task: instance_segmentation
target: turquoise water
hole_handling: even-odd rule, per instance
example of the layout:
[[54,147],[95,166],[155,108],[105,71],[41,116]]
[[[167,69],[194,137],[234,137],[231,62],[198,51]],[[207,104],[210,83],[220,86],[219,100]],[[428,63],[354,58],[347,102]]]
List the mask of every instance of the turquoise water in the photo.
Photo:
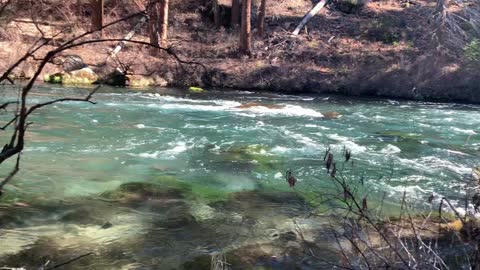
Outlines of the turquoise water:
[[[0,237],[0,265],[14,266],[21,261],[21,250],[30,250],[35,254],[47,246],[57,261],[82,251],[94,250],[96,256],[76,266],[87,269],[159,269],[173,269],[200,254],[236,249],[254,244],[268,245],[272,254],[283,254],[272,242],[285,246],[275,237],[293,231],[291,218],[305,216],[305,206],[311,198],[306,195],[323,188],[330,181],[323,164],[324,151],[328,146],[336,156],[338,164],[343,164],[341,155],[345,148],[352,151],[353,167],[350,163],[341,170],[355,181],[363,177],[367,194],[374,200],[383,197],[394,207],[406,190],[408,200],[420,209],[428,208],[427,197],[433,193],[436,197],[445,196],[458,205],[465,195],[465,186],[469,185],[472,168],[480,164],[480,107],[474,105],[426,103],[408,101],[357,99],[340,96],[293,96],[244,92],[213,92],[191,95],[173,90],[136,91],[106,88],[95,96],[96,105],[81,103],[57,104],[38,111],[31,119],[35,124],[30,127],[20,172],[7,188],[1,202]],[[105,196],[123,184],[132,182],[149,183],[168,189],[169,194],[135,193],[139,200]],[[48,100],[57,96],[86,94],[82,89],[40,88],[31,97],[32,103]],[[294,191],[288,187],[283,174],[290,168],[298,181]],[[300,222],[308,230],[321,225],[322,221],[303,218]],[[67,217],[79,209],[85,210],[71,221]],[[14,97],[13,91],[8,91],[1,99]],[[1,171],[4,176],[11,162],[2,166]],[[266,260],[258,264],[271,265],[272,261]],[[7,138],[4,131],[1,137],[3,143]],[[332,112],[339,113],[339,118],[332,117]],[[243,106],[254,101],[256,106]],[[181,220],[172,225],[168,220]]]

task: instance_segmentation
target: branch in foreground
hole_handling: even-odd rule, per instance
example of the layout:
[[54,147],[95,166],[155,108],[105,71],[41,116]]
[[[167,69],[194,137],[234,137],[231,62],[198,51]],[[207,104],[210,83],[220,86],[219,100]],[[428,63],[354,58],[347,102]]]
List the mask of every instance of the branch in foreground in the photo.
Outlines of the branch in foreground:
[[46,269],[44,270],[50,270],[58,268],[71,263],[80,259],[84,257],[85,257],[95,254],[91,252],[84,254],[79,256],[75,258],[65,262]]
[[40,103],[33,106],[28,110],[26,114],[27,116],[36,110],[42,107],[53,104],[63,102],[71,101],[88,102],[92,104],[96,104],[96,102],[91,101],[92,96],[96,93],[101,86],[101,84],[94,89],[84,98],[63,98],[50,101],[44,103]]
[[0,184],[0,196],[2,195],[3,191],[3,187],[17,174],[19,170],[20,160],[21,153],[18,153],[18,154],[15,166],[13,170],[10,173]]

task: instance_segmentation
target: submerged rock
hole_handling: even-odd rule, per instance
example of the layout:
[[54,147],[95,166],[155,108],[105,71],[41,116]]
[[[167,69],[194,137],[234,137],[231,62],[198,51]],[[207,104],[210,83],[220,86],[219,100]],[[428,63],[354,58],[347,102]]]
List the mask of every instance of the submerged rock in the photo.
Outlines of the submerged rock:
[[324,118],[329,119],[337,119],[343,116],[338,112],[334,111],[329,111],[331,112],[324,112],[322,113],[324,117]]
[[184,263],[181,268],[183,270],[210,270],[211,268],[211,257],[210,255],[202,254]]
[[72,223],[80,225],[85,225],[89,224],[102,225],[105,221],[106,218],[110,218],[112,214],[111,211],[107,211],[106,207],[91,206],[85,205],[87,206],[75,207],[74,209],[68,210],[61,216],[60,221],[67,223]]
[[399,131],[391,130],[384,130],[386,131],[382,131],[376,132],[377,137],[382,140],[387,141],[391,141],[410,140],[418,140],[422,137],[420,135],[416,134]]
[[239,146],[235,146],[219,151],[209,151],[209,153],[213,155],[206,157],[211,159],[210,164],[218,164],[222,170],[241,171],[249,172],[253,170],[262,172],[266,171],[270,172],[276,170],[279,163],[279,161],[277,157],[268,153],[268,149],[266,146],[258,144],[251,144],[253,145]]
[[148,201],[157,200],[162,200],[166,202],[180,199],[184,199],[184,191],[177,189],[173,188],[169,188],[154,184],[149,183],[137,182],[130,183],[121,184],[117,189],[112,191],[108,191],[102,194],[101,197],[107,199],[125,203],[140,203]]

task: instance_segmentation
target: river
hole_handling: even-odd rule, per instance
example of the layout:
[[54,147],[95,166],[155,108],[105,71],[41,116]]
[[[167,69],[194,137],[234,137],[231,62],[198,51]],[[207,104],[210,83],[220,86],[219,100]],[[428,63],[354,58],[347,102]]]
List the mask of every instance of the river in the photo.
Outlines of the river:
[[[73,269],[200,269],[201,256],[227,250],[236,250],[235,256],[256,258],[253,264],[274,269],[289,269],[288,262],[293,259],[283,254],[281,248],[292,244],[289,238],[296,235],[291,220],[297,217],[304,228],[322,227],[322,221],[305,218],[305,208],[314,200],[311,195],[322,190],[331,181],[323,162],[326,148],[330,147],[337,161],[338,173],[358,182],[361,178],[366,188],[364,192],[374,204],[383,201],[393,209],[397,207],[404,191],[408,202],[420,211],[429,208],[428,197],[434,193],[436,201],[443,195],[461,208],[473,167],[480,165],[480,106],[472,105],[357,98],[331,95],[317,96],[297,96],[236,91],[192,94],[173,89],[140,91],[104,87],[94,98],[97,105],[73,102],[53,105],[37,111],[32,117],[20,171],[0,198],[0,266],[39,266],[46,257],[55,258],[57,263],[87,252],[95,254],[79,261]],[[86,94],[86,90],[43,86],[35,89],[30,98],[31,103],[46,101],[59,96]],[[289,187],[284,175],[289,168],[298,181],[293,189]],[[3,89],[2,101],[16,97],[13,89]],[[9,161],[0,167],[0,173],[5,176],[13,162]],[[342,156],[346,148],[352,153],[351,162],[345,163]],[[301,269],[314,269],[319,266],[312,262]],[[9,132],[1,132],[0,137],[5,144]],[[241,247],[253,247],[254,252],[248,253]],[[4,123],[8,119],[4,112],[0,119]]]

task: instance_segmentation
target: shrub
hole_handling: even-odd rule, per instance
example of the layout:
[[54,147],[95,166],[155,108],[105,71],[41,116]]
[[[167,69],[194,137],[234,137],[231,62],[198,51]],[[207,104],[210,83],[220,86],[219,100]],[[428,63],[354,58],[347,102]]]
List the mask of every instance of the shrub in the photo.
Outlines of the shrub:
[[465,46],[464,51],[466,59],[471,63],[475,65],[479,65],[480,67],[480,40],[478,39],[473,39],[472,41]]

